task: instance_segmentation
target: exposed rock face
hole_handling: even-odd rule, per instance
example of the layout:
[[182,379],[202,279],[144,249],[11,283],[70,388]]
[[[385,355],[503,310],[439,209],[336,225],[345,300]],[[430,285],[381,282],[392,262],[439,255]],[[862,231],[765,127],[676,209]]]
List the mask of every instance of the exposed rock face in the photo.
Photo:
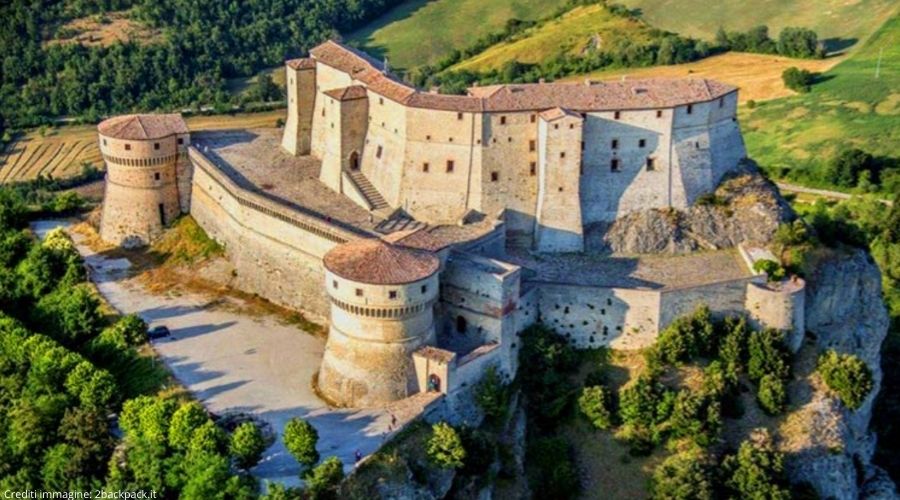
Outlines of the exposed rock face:
[[834,349],[839,352],[854,354],[867,363],[873,373],[874,389],[861,407],[855,411],[851,411],[829,394],[822,384],[817,383],[809,401],[796,411],[807,413],[808,433],[796,450],[788,454],[787,468],[793,482],[809,482],[823,498],[859,498],[863,492],[870,492],[873,498],[892,498],[893,486],[888,478],[870,463],[875,445],[875,436],[869,429],[873,404],[881,383],[880,347],[889,327],[888,315],[882,300],[881,283],[878,268],[864,251],[855,251],[847,253],[835,253],[819,263],[813,276],[808,277],[806,305],[806,323],[808,331],[815,335],[816,350]]
[[708,196],[685,211],[667,209],[642,211],[630,214],[610,224],[602,223],[589,227],[587,246],[590,251],[624,254],[681,253],[704,249],[733,247],[743,242],[761,244],[769,242],[774,234],[779,224],[794,218],[793,211],[779,194],[776,187],[761,176],[755,168],[747,166],[744,171],[721,184],[714,196]]

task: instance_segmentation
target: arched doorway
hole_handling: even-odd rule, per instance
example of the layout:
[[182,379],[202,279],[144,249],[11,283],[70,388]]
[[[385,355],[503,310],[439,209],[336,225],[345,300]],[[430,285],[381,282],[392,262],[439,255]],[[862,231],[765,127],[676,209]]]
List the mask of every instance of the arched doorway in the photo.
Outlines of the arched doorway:
[[441,381],[439,376],[435,374],[430,374],[428,380],[428,392],[441,392]]
[[354,171],[359,170],[359,154],[355,151],[354,151],[350,154],[349,161],[349,168]]

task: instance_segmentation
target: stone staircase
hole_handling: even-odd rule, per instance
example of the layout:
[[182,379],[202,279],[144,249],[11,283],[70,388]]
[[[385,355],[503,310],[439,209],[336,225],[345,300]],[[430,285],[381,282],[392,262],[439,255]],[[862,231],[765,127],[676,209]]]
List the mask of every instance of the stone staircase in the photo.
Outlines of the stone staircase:
[[372,208],[371,211],[378,211],[386,208],[390,208],[388,204],[383,197],[360,170],[346,170],[347,174],[366,199]]

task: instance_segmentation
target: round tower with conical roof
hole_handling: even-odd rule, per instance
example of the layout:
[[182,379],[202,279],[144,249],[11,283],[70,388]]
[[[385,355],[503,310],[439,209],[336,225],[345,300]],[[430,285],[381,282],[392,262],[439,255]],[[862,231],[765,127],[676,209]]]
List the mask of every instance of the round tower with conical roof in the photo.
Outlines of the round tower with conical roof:
[[114,117],[103,122],[98,126],[100,148],[106,167],[106,182],[99,234],[103,240],[124,247],[135,247],[147,244],[181,213],[187,213],[190,196],[190,164],[186,154],[190,139],[186,124],[179,114],[159,115],[130,115]]
[[379,405],[404,398],[417,391],[412,356],[415,349],[434,342],[435,332],[433,308],[438,297],[440,260],[433,253],[393,245],[379,239],[361,239],[339,245],[325,255],[326,285],[331,303],[329,335],[317,380],[320,392],[333,403],[344,406],[362,407]]

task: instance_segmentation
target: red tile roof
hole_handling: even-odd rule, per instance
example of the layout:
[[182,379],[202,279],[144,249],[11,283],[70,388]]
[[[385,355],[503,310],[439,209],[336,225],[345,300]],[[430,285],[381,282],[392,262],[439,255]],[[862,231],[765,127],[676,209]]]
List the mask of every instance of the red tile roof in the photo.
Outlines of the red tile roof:
[[553,121],[566,117],[575,117],[581,120],[581,115],[572,112],[559,107],[549,109],[540,113],[541,118],[548,122]]
[[323,92],[327,95],[339,101],[343,101],[367,98],[367,91],[365,86],[359,85],[354,85],[346,87],[333,89]]
[[454,352],[432,346],[424,346],[414,351],[414,355],[419,355],[425,358],[445,364],[449,364],[457,356]]
[[286,65],[296,70],[305,69],[311,69],[315,68],[316,63],[313,58],[308,57],[306,58],[300,58],[286,61]]
[[346,279],[356,282],[377,285],[397,285],[410,283],[427,278],[439,270],[440,262],[436,256],[429,252],[396,246],[377,238],[355,240],[339,245],[327,253],[323,259],[325,267],[331,272]]
[[186,124],[180,114],[141,114],[117,116],[101,122],[98,126],[98,131],[101,135],[111,138],[129,140],[147,140],[163,138],[175,134],[185,134],[189,132]]
[[664,108],[713,100],[735,91],[736,87],[705,79],[649,79],[578,83],[550,83],[499,85],[470,88],[467,96],[447,95],[420,91],[399,80],[383,69],[383,65],[364,53],[333,41],[328,41],[312,49],[311,54],[317,61],[346,73],[378,94],[411,107],[464,112],[534,111],[559,107],[577,111],[593,111]]

